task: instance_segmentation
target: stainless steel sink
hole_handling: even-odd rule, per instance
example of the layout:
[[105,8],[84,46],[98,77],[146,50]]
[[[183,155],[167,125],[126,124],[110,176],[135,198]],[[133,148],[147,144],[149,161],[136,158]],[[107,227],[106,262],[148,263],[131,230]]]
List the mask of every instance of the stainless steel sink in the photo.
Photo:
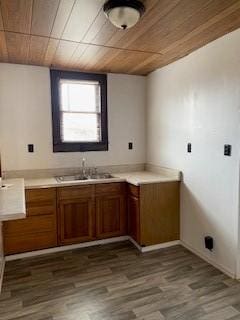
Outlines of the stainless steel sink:
[[83,176],[77,175],[70,175],[68,176],[60,176],[56,177],[57,182],[63,182],[76,181],[80,180],[78,181],[84,180],[82,181],[87,180],[88,180],[88,178]]
[[79,181],[93,180],[104,179],[109,179],[114,178],[111,174],[107,173],[96,173],[98,174],[88,175],[90,176],[76,175],[71,175],[61,176],[55,177],[57,181],[58,182],[62,182]]
[[100,173],[92,175],[91,174],[90,179],[109,179],[114,178],[111,174],[107,173]]

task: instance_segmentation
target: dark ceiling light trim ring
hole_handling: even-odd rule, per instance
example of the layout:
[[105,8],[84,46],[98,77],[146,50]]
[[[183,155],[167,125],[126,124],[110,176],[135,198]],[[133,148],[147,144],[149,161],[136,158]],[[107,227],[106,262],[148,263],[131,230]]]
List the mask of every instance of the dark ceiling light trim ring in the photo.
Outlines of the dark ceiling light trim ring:
[[137,0],[109,0],[107,1],[106,1],[103,7],[104,12],[108,18],[115,26],[124,30],[131,27],[135,25],[144,13],[145,11],[145,7],[143,3],[141,1]]
[[137,0],[109,0],[104,4],[103,9],[105,13],[110,12],[108,11],[116,7],[128,7],[133,8],[139,11],[141,17],[143,15],[145,11],[145,7],[141,1]]

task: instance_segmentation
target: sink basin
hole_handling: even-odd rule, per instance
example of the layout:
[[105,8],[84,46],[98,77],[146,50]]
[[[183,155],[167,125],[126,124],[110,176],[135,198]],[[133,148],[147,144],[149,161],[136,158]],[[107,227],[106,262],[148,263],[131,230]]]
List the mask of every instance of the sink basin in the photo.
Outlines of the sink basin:
[[114,178],[111,174],[107,173],[98,173],[100,174],[95,174],[90,176],[90,179],[107,179]]
[[88,180],[88,178],[83,176],[77,175],[70,175],[68,176],[60,176],[56,177],[57,182],[62,182],[77,181],[81,181]]
[[89,175],[91,176],[75,175],[61,176],[55,177],[57,181],[58,182],[62,182],[79,181],[93,180],[104,179],[109,179],[114,178],[111,174],[107,173],[97,173],[99,174]]

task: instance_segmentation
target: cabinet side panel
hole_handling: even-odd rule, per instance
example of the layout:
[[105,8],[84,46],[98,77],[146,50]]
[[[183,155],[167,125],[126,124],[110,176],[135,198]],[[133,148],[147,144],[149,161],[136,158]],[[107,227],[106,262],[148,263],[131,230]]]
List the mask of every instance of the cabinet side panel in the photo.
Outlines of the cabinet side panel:
[[148,184],[140,186],[140,199],[141,243],[143,245],[152,245],[177,240],[179,239],[180,221],[179,207],[180,189],[180,182],[163,182],[165,183]]
[[0,222],[0,292],[1,294],[1,289],[3,277],[4,269],[4,260],[3,243],[2,226],[2,222]]

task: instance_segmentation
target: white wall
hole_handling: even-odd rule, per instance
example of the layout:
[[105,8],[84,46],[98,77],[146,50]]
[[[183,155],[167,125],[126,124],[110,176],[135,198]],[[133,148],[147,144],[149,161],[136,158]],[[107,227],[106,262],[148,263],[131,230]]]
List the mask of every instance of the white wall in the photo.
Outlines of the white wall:
[[[3,170],[41,169],[71,167],[79,167],[83,153],[52,153],[52,136],[50,87],[49,68],[9,64],[0,63],[0,148],[2,156],[2,160]],[[145,163],[145,77],[135,76],[108,74],[108,107],[109,129],[109,151],[105,152],[88,152],[84,154],[89,165],[109,165]],[[27,144],[35,144],[35,153],[27,153]],[[134,150],[128,150],[128,142],[134,142]]]
[[[148,93],[147,112],[148,116],[147,131],[147,161],[153,164],[183,170],[184,178],[181,195],[181,239],[196,251],[224,268],[229,272],[234,273],[236,268],[238,228],[238,188],[239,176],[240,112],[240,29],[225,36],[184,58],[151,74],[148,78]],[[208,234],[213,236],[215,241],[215,250],[210,254],[204,247],[203,237]],[[223,147],[225,143],[232,145],[232,157],[223,156]],[[186,153],[187,142],[192,142],[192,153]]]

